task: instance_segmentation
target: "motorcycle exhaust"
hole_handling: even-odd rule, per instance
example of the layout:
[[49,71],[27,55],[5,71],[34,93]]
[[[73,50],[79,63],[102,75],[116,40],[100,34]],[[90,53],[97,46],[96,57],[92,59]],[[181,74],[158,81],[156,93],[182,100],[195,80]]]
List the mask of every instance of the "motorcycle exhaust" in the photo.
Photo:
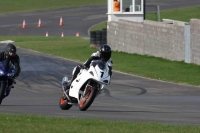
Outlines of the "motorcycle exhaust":
[[[70,97],[69,97],[64,89],[65,88],[62,88],[63,92],[69,101],[71,102],[71,101]],[[69,91],[68,89],[67,91]]]

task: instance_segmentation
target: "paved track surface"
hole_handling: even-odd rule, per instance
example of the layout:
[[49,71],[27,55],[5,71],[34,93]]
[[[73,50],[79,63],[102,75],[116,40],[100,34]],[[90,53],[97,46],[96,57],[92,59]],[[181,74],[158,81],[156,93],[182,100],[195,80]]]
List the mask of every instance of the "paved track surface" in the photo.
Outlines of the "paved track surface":
[[[134,76],[114,72],[112,81],[110,86],[107,86],[104,92],[96,98],[93,104],[87,111],[83,112],[79,111],[78,106],[73,106],[69,111],[64,111],[59,108],[58,102],[61,95],[61,80],[64,75],[71,75],[72,68],[79,63],[56,57],[18,48],[18,53],[21,58],[22,73],[17,80],[17,84],[11,92],[10,96],[5,99],[0,107],[0,112],[24,114],[32,114],[49,116],[64,117],[87,118],[97,118],[109,120],[119,120],[137,122],[156,122],[172,124],[191,124],[200,125],[200,88],[196,87],[173,84]],[[49,28],[49,34],[57,36],[64,29],[66,29],[65,33],[68,35],[74,35],[76,31],[79,31],[81,35],[87,35],[87,30],[92,25],[106,20],[106,5],[98,5],[100,6],[83,7],[63,9],[22,13],[4,15],[0,15],[0,28],[0,35],[43,35]],[[173,0],[175,5],[189,6],[198,4],[198,1],[192,1],[180,0],[177,1]],[[37,25],[37,20],[41,16],[44,26],[38,30]],[[27,21],[27,29],[21,29],[21,22],[25,17]],[[65,26],[61,27],[58,26],[60,16],[63,16]],[[1,44],[0,48],[1,52],[4,49],[5,45]],[[163,8],[168,6],[172,0],[167,3]]]
[[[14,35],[25,35],[44,36],[46,35],[46,31],[48,31],[49,36],[60,36],[63,31],[65,36],[75,36],[76,33],[79,32],[81,36],[87,36],[88,34],[88,29],[92,26],[98,23],[103,22],[107,20],[107,5],[96,5],[94,6],[89,6],[69,8],[65,8],[52,10],[41,11],[29,12],[0,15],[0,34],[1,36]],[[147,12],[156,11],[156,6],[158,5],[160,6],[160,10],[183,7],[198,5],[200,5],[200,1],[198,0],[150,0],[150,2],[147,0],[146,9]],[[26,24],[27,28],[26,29],[22,29],[22,24],[24,19],[26,20]],[[63,26],[59,26],[60,18],[60,16],[62,16],[64,25]],[[40,17],[41,19],[42,27],[40,28],[37,27],[39,19]]]

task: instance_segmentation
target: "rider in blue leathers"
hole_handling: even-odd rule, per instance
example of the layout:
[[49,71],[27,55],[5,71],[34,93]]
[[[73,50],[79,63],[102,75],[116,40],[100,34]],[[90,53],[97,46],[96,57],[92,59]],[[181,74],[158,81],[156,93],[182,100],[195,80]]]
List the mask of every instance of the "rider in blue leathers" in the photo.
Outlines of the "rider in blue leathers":
[[[9,59],[11,62],[15,67],[15,71],[14,78],[19,76],[20,72],[21,72],[20,63],[20,59],[18,55],[16,53],[17,49],[16,48],[12,43],[8,43],[6,46],[5,51],[1,52],[0,55],[0,62],[5,61],[3,60]],[[9,89],[11,89],[13,82],[13,80],[9,79],[8,82]]]

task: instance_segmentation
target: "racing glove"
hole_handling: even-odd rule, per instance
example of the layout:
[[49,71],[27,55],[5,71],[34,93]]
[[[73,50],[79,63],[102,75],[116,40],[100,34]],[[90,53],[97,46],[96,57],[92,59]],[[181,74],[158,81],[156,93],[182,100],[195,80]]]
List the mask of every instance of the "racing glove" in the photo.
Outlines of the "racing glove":
[[87,67],[84,63],[83,65],[80,65],[81,69],[87,69]]

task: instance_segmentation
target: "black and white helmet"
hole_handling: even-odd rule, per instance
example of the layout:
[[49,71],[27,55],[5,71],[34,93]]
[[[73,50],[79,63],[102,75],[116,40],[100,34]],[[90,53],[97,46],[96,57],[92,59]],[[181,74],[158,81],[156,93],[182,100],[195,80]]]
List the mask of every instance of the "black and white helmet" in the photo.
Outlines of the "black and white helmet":
[[110,58],[111,56],[112,51],[111,50],[110,46],[106,45],[108,44],[105,44],[101,45],[101,46],[99,50],[100,54],[100,58],[105,61],[107,62]]

